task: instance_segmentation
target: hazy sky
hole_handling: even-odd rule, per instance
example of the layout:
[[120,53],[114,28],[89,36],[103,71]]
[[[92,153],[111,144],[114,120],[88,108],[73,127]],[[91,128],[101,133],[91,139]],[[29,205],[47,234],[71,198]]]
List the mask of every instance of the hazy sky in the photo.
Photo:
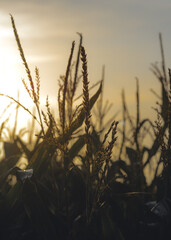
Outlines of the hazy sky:
[[[151,63],[158,61],[160,62],[160,53],[158,35],[161,31],[163,38],[167,67],[170,67],[171,61],[171,54],[170,50],[171,36],[170,26],[171,22],[171,0],[75,0],[35,0],[23,1],[11,0],[0,0],[0,74],[1,88],[0,92],[16,96],[17,88],[22,89],[21,79],[26,78],[21,60],[16,45],[10,21],[9,13],[13,14],[27,60],[34,76],[34,67],[38,66],[40,71],[41,81],[41,91],[42,101],[44,101],[46,94],[50,96],[51,101],[55,100],[58,89],[57,80],[60,74],[64,74],[73,39],[78,44],[79,39],[76,32],[83,33],[83,41],[88,57],[88,66],[90,86],[101,78],[101,73],[102,65],[105,64],[106,68],[104,96],[114,103],[113,112],[116,112],[120,108],[121,102],[121,89],[125,89],[129,105],[134,106],[136,82],[135,77],[139,77],[140,83],[142,107],[144,108],[144,113],[152,111],[150,106],[154,106],[156,99],[150,91],[151,88],[158,90],[158,83],[149,69]],[[21,94],[21,102],[28,104],[28,100],[27,96]]]

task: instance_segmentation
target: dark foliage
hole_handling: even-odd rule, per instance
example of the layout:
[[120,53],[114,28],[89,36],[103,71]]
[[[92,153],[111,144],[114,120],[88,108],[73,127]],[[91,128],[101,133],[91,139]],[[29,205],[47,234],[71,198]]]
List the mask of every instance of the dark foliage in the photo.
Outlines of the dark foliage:
[[[36,67],[36,89],[22,48],[13,17],[11,16],[12,24],[19,51],[27,73],[30,85],[30,89],[25,85],[27,91],[35,103],[39,120],[18,101],[9,97],[17,103],[17,108],[22,107],[33,116],[35,120],[39,122],[41,128],[40,133],[34,142],[30,134],[29,142],[25,142],[22,138],[22,134],[15,134],[17,119],[9,141],[2,137],[5,130],[5,121],[1,126],[1,139],[3,143],[4,156],[0,163],[0,240],[25,240],[29,239],[38,240],[46,239],[77,240],[115,240],[171,239],[170,227],[171,211],[171,176],[170,172],[171,164],[170,154],[171,136],[171,90],[171,74],[166,74],[161,34],[160,43],[162,54],[162,66],[161,70],[156,65],[152,65],[152,70],[161,85],[161,100],[156,111],[157,120],[154,124],[148,119],[140,119],[140,101],[139,84],[137,79],[136,102],[137,111],[135,120],[130,116],[123,91],[122,97],[123,105],[123,129],[114,118],[110,123],[110,127],[106,128],[104,122],[104,117],[111,107],[108,103],[103,106],[102,96],[104,81],[104,69],[98,90],[91,98],[88,79],[87,56],[82,43],[82,35],[79,33],[80,41],[77,56],[76,65],[72,64],[75,44],[73,41],[65,76],[61,76],[59,83],[58,101],[59,111],[59,120],[55,119],[51,111],[48,99],[46,103],[47,113],[41,112],[39,102],[39,92],[40,82],[38,69]],[[83,76],[83,103],[75,108],[73,105],[78,83]],[[150,165],[155,156],[156,158],[155,170],[150,184],[147,184],[145,168]],[[23,170],[19,167],[18,163],[24,153],[28,162]],[[93,123],[91,111],[96,102],[96,115],[99,125]],[[151,147],[146,147],[142,142],[148,135],[152,136]],[[78,76],[79,70],[80,56],[82,63],[82,75]],[[157,170],[162,165],[161,173]],[[32,135],[34,129],[29,129]],[[114,157],[112,152],[116,153]]]

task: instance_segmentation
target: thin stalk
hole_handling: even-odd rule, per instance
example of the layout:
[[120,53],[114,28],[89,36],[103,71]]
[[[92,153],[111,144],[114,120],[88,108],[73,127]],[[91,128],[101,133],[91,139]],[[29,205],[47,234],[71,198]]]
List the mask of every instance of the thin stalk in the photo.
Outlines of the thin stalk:
[[40,109],[38,103],[35,103],[36,105],[37,110],[40,121],[40,123],[42,130],[43,135],[45,136],[45,134],[43,124],[42,118],[40,113]]
[[123,125],[122,137],[122,141],[119,154],[119,159],[120,159],[123,149],[125,141],[126,126],[126,109],[125,98],[125,94],[123,89],[122,92],[122,108],[123,120],[122,120],[123,122],[122,127]]
[[79,66],[80,58],[80,54],[82,43],[82,34],[78,33],[78,34],[80,37],[80,41],[78,50],[77,59],[75,67],[75,72],[73,84],[72,91],[71,101],[73,101],[73,99],[76,89],[77,83],[77,79]]
[[87,62],[87,56],[85,50],[83,46],[81,46],[81,56],[82,64],[83,82],[83,105],[85,113],[85,133],[86,151],[86,168],[87,172],[86,187],[86,220],[88,225],[90,221],[90,189],[91,191],[90,184],[90,171],[91,171],[90,167],[91,165],[90,160],[91,156],[91,152],[90,147],[91,149],[90,138],[90,132],[89,134],[90,126],[90,116],[91,118],[90,110],[89,91],[88,85],[89,85],[88,79]]
[[[14,140],[16,132],[17,126],[18,112],[19,108],[19,104],[17,104],[16,109],[15,119],[13,131],[12,135],[13,139]],[[19,101],[19,93],[18,91],[18,96],[17,101]]]
[[63,93],[62,108],[62,131],[64,135],[65,127],[65,104],[66,96],[68,81],[69,73],[72,59],[75,45],[75,43],[73,40],[72,45],[70,56],[68,62],[67,68],[65,76],[64,84]]
[[37,120],[36,116],[31,113],[29,109],[24,106],[18,101],[12,97],[5,94],[0,94],[0,96],[2,96],[6,97],[10,99],[20,106],[32,116],[38,123],[40,126],[40,122]]
[[[41,127],[42,129],[43,135],[45,135],[42,119],[40,112],[39,106],[38,99],[39,96],[36,94],[34,84],[32,79],[31,72],[28,66],[24,53],[20,40],[18,33],[16,28],[14,19],[12,15],[10,15],[11,17],[11,21],[14,33],[15,38],[17,43],[21,58],[25,67],[25,68],[30,85],[31,91],[31,96],[30,94],[30,90],[26,87],[26,89],[28,92],[36,106],[38,113],[39,118]],[[26,86],[25,81],[24,84]]]
[[135,140],[137,151],[138,152],[140,152],[138,138],[139,127],[140,117],[140,113],[139,98],[139,82],[137,78],[136,80],[137,87],[136,96],[137,110],[136,119],[136,123],[135,136]]
[[160,47],[161,51],[162,63],[162,68],[164,77],[165,85],[167,82],[167,78],[165,66],[165,62],[164,51],[162,39],[162,35],[160,32],[159,35]]
[[168,158],[169,172],[171,169],[171,69],[169,69],[169,86],[170,84],[169,88],[168,97],[169,102],[168,115],[168,127],[169,131],[168,142]]
[[101,131],[102,130],[103,122],[103,115],[102,111],[103,103],[103,96],[104,86],[105,72],[105,64],[102,68],[102,81],[101,79],[102,83],[102,90],[101,95],[99,101],[99,119],[100,117],[99,124],[99,130]]

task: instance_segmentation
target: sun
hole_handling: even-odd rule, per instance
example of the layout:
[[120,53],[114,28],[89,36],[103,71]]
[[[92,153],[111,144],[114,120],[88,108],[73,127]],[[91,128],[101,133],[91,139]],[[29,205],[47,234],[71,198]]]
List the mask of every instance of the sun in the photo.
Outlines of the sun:
[[[24,88],[22,82],[22,78],[25,77],[25,70],[20,58],[20,56],[18,50],[16,46],[11,46],[7,43],[3,42],[0,47],[0,93],[10,96],[16,99],[18,98],[18,92],[19,94],[19,100],[22,104],[28,108],[32,108],[33,105],[32,102]],[[19,110],[19,115],[18,122],[21,127],[26,127],[27,121],[30,117],[29,114],[22,110]],[[7,112],[5,116],[6,119],[10,115],[9,124],[12,128],[15,116],[16,108],[16,104],[12,104],[12,105]],[[8,99],[8,98],[0,96],[0,118],[4,110],[9,104],[12,101]],[[4,117],[0,119],[0,123],[4,122]]]

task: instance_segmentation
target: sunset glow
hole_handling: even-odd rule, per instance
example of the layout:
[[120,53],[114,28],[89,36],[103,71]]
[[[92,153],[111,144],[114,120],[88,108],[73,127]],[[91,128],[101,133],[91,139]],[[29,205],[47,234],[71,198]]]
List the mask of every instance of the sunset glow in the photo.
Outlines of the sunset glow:
[[[159,47],[158,34],[161,31],[163,35],[165,49],[167,50],[171,39],[171,35],[164,26],[170,19],[170,2],[166,0],[161,9],[161,1],[154,1],[139,3],[135,0],[119,1],[113,1],[109,0],[104,3],[100,0],[96,8],[96,1],[84,3],[82,8],[82,1],[73,1],[73,5],[66,1],[61,2],[52,0],[48,2],[44,1],[39,5],[39,1],[30,1],[26,3],[19,1],[13,2],[9,0],[5,1],[1,0],[0,21],[0,65],[1,93],[5,93],[16,98],[18,89],[23,104],[31,104],[31,101],[24,90],[22,83],[23,78],[27,80],[24,67],[17,48],[10,20],[9,12],[13,14],[28,63],[34,79],[34,70],[35,66],[39,67],[41,79],[41,91],[42,105],[44,105],[46,96],[49,95],[52,101],[52,104],[56,104],[56,95],[58,90],[57,81],[60,75],[65,73],[67,62],[72,40],[78,41],[77,31],[83,33],[85,47],[86,47],[88,57],[89,77],[91,86],[101,78],[101,73],[102,65],[105,64],[106,69],[104,98],[114,103],[113,113],[121,108],[121,91],[125,87],[127,99],[132,109],[134,108],[135,92],[135,77],[140,78],[141,101],[145,114],[151,113],[151,108],[155,103],[155,99],[150,90],[151,87],[158,91],[157,81],[149,70],[150,64],[161,59]],[[166,50],[166,61],[170,59],[170,53]],[[3,105],[5,106],[7,100],[1,99]],[[162,17],[158,19],[159,12]]]
[[14,239],[75,240],[99,239],[116,240],[151,239],[160,240],[171,239],[171,77],[171,30],[171,0],[28,0],[0,0],[0,217],[0,240]]

